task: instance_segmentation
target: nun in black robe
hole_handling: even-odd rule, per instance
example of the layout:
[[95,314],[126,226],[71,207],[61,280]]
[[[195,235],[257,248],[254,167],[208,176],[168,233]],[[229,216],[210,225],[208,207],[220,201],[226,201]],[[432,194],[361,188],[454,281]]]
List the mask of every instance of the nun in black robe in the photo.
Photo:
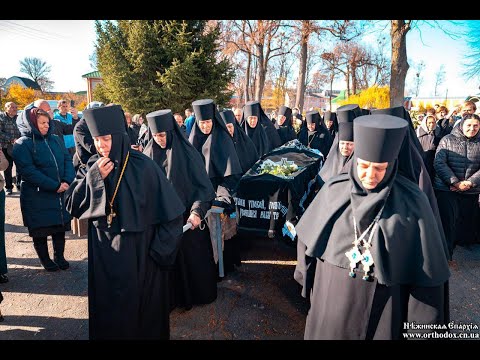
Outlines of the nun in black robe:
[[[246,173],[255,163],[259,158],[255,145],[238,124],[235,118],[234,113],[230,110],[221,111],[220,114],[230,132],[242,169],[242,174]],[[226,272],[230,272],[235,270],[235,266],[241,266],[240,245],[244,239],[241,239],[239,234],[236,235],[224,242],[224,267]]]
[[[369,190],[365,188],[358,174],[356,165],[351,167],[349,173],[334,177],[326,183],[296,226],[298,241],[305,244],[307,256],[316,258],[317,263],[313,289],[311,293],[311,306],[306,320],[305,339],[402,339],[406,321],[424,325],[445,326],[449,321],[448,281],[450,274],[447,261],[448,251],[439,234],[435,218],[425,194],[411,181],[398,173],[398,155],[408,124],[402,119],[386,115],[370,115],[357,118],[354,123],[356,145],[354,161],[360,159],[377,163],[389,162],[384,177],[375,188]],[[351,242],[358,238],[357,246]]]
[[[260,120],[261,114],[259,105],[252,104],[254,105],[245,105],[242,116],[242,120],[240,125],[246,134],[251,140],[255,146],[259,158],[265,154],[269,152],[274,148],[263,126],[260,125]],[[257,116],[257,121],[256,126],[252,128],[248,120],[248,116]],[[275,129],[275,134],[278,136]]]
[[306,117],[307,131],[299,133],[299,141],[304,145],[310,148],[317,149],[323,154],[325,158],[329,152],[332,145],[332,138],[330,134],[326,128],[320,124],[321,119],[318,111],[310,111],[306,113]]
[[[195,115],[195,121],[190,134],[189,141],[193,146],[201,155],[204,162],[206,171],[214,188],[216,195],[215,205],[220,205],[218,202],[229,211],[234,211],[234,206],[232,198],[243,172],[234,144],[225,123],[216,109],[215,103],[211,99],[195,100],[192,105]],[[199,121],[212,120],[212,127],[210,134],[204,134],[199,127]]]
[[[247,172],[255,163],[260,157],[256,150],[255,145],[242,129],[236,120],[234,114],[231,110],[226,110],[219,113],[224,122],[231,136],[239,159],[241,164],[243,174]],[[233,130],[231,130],[230,126],[233,126]],[[234,131],[232,136],[231,131]]]
[[[332,138],[332,142],[335,138],[338,131],[338,123],[337,116],[336,112],[326,111],[324,114],[323,121],[323,125],[324,123],[325,127],[329,132]],[[330,129],[327,125],[327,121],[332,121],[333,123]]]
[[282,145],[282,143],[274,124],[270,120],[264,112],[261,105],[258,101],[250,101],[245,104],[244,109],[242,116],[242,120],[241,125],[244,129],[247,134],[254,142],[257,147],[257,144],[253,137],[248,133],[246,125],[245,127],[243,123],[247,123],[248,116],[257,116],[258,121],[256,125],[261,124],[264,131],[268,140],[268,148],[266,152],[261,153],[258,147],[257,150],[260,156]]
[[[235,206],[233,201],[233,197],[243,172],[241,164],[233,141],[224,121],[217,110],[213,100],[208,99],[194,101],[192,105],[195,115],[195,124],[193,125],[189,140],[202,156],[206,170],[215,191],[216,195],[213,205],[219,206],[225,209],[224,213],[229,215],[235,211]],[[211,131],[207,134],[203,133],[200,127],[200,121],[206,121],[211,119],[212,123]],[[224,266],[225,271],[233,270],[232,265],[227,256]],[[217,261],[217,250],[215,246],[214,251],[215,261]],[[223,244],[225,245],[230,239]]]
[[[90,339],[169,339],[170,288],[169,273],[175,259],[182,233],[182,220],[185,207],[159,166],[155,162],[139,152],[130,148],[130,142],[125,130],[125,118],[120,105],[85,110],[83,115],[93,138],[111,135],[111,148],[108,155],[109,162],[103,163],[106,158],[96,154],[88,161],[86,174],[78,172],[77,177],[66,192],[66,209],[75,217],[88,220],[88,277],[89,331]],[[106,172],[110,168],[110,172],[103,180],[100,169]]]
[[353,129],[353,121],[356,117],[361,116],[361,110],[357,104],[350,104],[349,105],[345,105],[337,109],[338,129],[338,136],[335,136],[331,147],[324,165],[320,171],[317,177],[318,186],[321,187],[327,180],[336,175],[348,172],[354,152],[348,156],[343,156],[340,151],[339,144],[340,141],[345,141],[354,142]]
[[[333,141],[332,146],[328,154],[328,157],[316,178],[316,183],[309,193],[305,202],[306,209],[318,194],[319,189],[321,189],[328,180],[338,175],[348,173],[351,167],[355,150],[348,156],[343,156],[340,151],[339,142],[344,141],[354,142],[353,124],[355,118],[361,116],[361,110],[357,104],[348,104],[337,109],[338,121],[338,134]],[[309,300],[307,296],[313,286],[313,280],[315,272],[316,263],[315,259],[305,254],[306,248],[303,242],[297,240],[297,257],[298,259],[294,274],[294,277],[302,287],[302,296]]]
[[[192,221],[191,217],[198,216],[197,220],[203,220],[215,197],[215,193],[204,166],[202,158],[198,152],[190,143],[183,134],[183,130],[179,127],[170,109],[152,112],[147,115],[148,125],[152,133],[152,138],[146,146],[143,153],[152,159],[158,164],[173,186],[186,209],[183,218],[184,223]],[[211,303],[217,298],[217,276],[209,230],[207,225],[200,231],[200,227],[184,232],[175,264],[175,277],[174,281],[175,295],[175,305],[190,309],[194,305]],[[162,132],[166,133],[166,147],[162,148],[155,140],[155,135]]]
[[297,138],[295,131],[292,124],[292,109],[286,106],[281,106],[279,109],[276,122],[274,126],[277,130],[279,136],[281,140],[281,146],[289,141]]

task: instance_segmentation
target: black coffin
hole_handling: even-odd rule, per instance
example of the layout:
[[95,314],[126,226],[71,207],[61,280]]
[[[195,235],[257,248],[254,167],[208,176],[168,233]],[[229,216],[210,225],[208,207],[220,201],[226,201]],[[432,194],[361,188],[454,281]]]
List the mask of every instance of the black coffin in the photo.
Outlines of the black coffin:
[[[309,185],[318,173],[323,161],[323,157],[318,151],[307,148],[295,139],[281,147],[277,148],[266,154],[254,164],[250,170],[240,179],[236,194],[235,201],[238,232],[259,236],[282,237],[282,229],[286,221],[290,221],[300,216],[304,210],[303,205]],[[282,164],[293,162],[299,168],[288,176],[278,176],[267,173],[260,174],[262,166],[267,160]]]

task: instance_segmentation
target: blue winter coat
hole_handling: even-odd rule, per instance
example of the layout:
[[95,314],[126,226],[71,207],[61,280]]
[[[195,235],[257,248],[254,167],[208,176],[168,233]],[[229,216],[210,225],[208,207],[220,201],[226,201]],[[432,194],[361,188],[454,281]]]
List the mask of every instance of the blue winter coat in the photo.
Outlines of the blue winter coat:
[[66,212],[63,193],[56,193],[62,182],[71,183],[74,179],[75,175],[71,156],[66,149],[64,144],[60,141],[57,135],[52,134],[53,129],[51,125],[46,136],[42,136],[38,129],[31,125],[29,118],[31,108],[26,108],[17,119],[17,125],[22,136],[14,145],[13,152],[13,157],[17,168],[17,172],[22,176],[20,201],[24,225],[30,230],[40,228],[67,224],[71,219],[70,213]]

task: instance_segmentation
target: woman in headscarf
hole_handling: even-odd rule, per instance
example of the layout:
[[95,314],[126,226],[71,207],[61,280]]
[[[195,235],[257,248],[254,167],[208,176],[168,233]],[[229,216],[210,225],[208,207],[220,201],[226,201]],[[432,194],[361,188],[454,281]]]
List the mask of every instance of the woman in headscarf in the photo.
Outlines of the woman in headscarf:
[[226,110],[219,113],[224,121],[227,128],[232,139],[234,143],[237,154],[241,164],[243,174],[247,172],[260,157],[257,152],[255,145],[249,137],[245,133],[240,126],[236,120],[234,114],[231,110]]
[[147,114],[148,125],[152,133],[152,138],[147,145],[143,153],[152,159],[158,164],[173,186],[186,209],[183,218],[184,222],[191,223],[192,228],[184,233],[175,265],[175,304],[189,309],[195,304],[207,304],[213,302],[217,296],[217,276],[208,226],[201,229],[201,223],[210,207],[215,195],[212,185],[207,174],[201,157],[197,150],[191,145],[183,134],[183,130],[178,125],[171,111],[170,109],[157,111]]
[[305,244],[307,255],[316,259],[315,284],[311,293],[311,306],[306,320],[305,339],[403,339],[406,322],[436,326],[444,326],[449,322],[448,298],[448,281],[450,274],[447,261],[447,251],[440,237],[435,218],[425,195],[416,185],[398,173],[398,156],[408,125],[403,119],[386,115],[369,115],[356,118],[354,124],[356,145],[354,163],[348,174],[337,176],[326,183],[296,226],[298,241]]
[[[283,144],[274,125],[266,115],[263,110],[260,103],[257,101],[248,101],[244,107],[241,125],[242,127],[255,144],[258,153],[260,157]],[[265,135],[265,140],[259,131],[253,131],[256,127],[258,123],[263,128]],[[256,116],[256,122],[253,120]],[[252,121],[248,121],[249,117]]]
[[90,339],[169,339],[170,287],[171,270],[180,244],[185,207],[174,189],[158,165],[146,156],[131,148],[129,138],[126,132],[124,113],[120,105],[84,110],[83,114],[98,153],[90,158],[87,164],[86,173],[78,172],[66,195],[67,210],[78,219],[88,219],[88,270],[89,329]]
[[437,125],[435,117],[433,115],[429,115],[424,117],[419,127],[417,127],[416,132],[418,138],[423,149],[424,159],[425,166],[429,174],[432,183],[433,183],[435,175],[433,163],[434,163],[435,153],[440,140],[442,137],[442,129]]
[[452,132],[441,139],[437,148],[434,163],[435,173],[434,187],[444,231],[451,256],[456,245],[470,245],[475,241],[476,231],[476,223],[479,217],[479,209],[478,200],[480,192],[480,117],[474,114],[466,114],[458,125],[453,128]]
[[[71,229],[70,222],[71,218],[65,207],[64,193],[74,179],[75,175],[71,157],[64,144],[53,132],[52,120],[47,112],[35,107],[25,109],[16,121],[22,137],[15,144],[13,150],[13,156],[18,172],[22,177],[20,201],[24,225],[28,227],[29,234],[33,239],[33,244],[42,265],[48,271],[65,270],[69,268],[69,263],[64,259],[65,239],[65,232]],[[53,262],[48,253],[47,236],[51,236],[54,252]]]
[[282,145],[291,140],[296,139],[296,134],[292,124],[292,111],[289,107],[285,106],[281,106],[278,111],[278,114],[276,122],[274,126],[277,130],[279,136],[281,140],[281,145]]
[[321,119],[318,111],[310,111],[306,113],[306,117],[307,131],[299,133],[299,141],[304,145],[310,148],[317,149],[326,157],[332,145],[332,139],[330,134],[327,129],[320,124]]

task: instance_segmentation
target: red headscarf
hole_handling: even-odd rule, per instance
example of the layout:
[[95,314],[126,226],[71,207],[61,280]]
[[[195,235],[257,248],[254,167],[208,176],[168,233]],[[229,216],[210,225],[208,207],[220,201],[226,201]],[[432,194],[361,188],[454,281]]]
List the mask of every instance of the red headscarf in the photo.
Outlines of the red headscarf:
[[30,110],[29,119],[32,125],[39,131],[37,117],[38,117],[38,113],[40,110],[41,114],[42,115],[46,115],[50,120],[50,118],[49,114],[45,112],[45,111],[35,107]]
[[38,130],[37,113],[39,109],[40,108],[34,108],[30,110],[29,118],[32,125]]

